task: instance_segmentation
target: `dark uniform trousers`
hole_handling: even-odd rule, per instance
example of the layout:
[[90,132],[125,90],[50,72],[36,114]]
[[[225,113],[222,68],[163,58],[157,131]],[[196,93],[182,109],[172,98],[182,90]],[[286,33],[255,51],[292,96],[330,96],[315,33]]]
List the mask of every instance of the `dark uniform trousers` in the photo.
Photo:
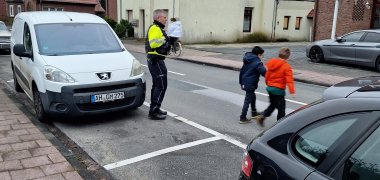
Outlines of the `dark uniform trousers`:
[[152,55],[154,56],[148,56],[148,66],[150,73],[152,77],[152,83],[153,81],[151,92],[151,100],[150,109],[149,113],[155,113],[160,109],[167,87],[167,69],[164,61],[165,57],[163,57]]

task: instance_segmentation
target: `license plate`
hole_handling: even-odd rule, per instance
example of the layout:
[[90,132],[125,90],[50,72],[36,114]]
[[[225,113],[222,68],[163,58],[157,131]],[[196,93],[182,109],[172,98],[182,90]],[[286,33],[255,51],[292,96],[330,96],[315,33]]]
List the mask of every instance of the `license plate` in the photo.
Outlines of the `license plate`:
[[124,92],[118,92],[114,93],[100,94],[95,95],[91,95],[91,101],[92,103],[101,102],[105,102],[117,100],[122,99],[124,99]]

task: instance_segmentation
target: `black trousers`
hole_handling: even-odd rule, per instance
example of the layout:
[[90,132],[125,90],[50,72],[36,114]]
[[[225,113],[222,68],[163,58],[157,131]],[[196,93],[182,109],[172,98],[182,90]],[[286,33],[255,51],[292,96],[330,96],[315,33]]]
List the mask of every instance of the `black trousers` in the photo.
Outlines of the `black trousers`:
[[163,101],[167,87],[167,69],[163,57],[155,56],[149,56],[148,54],[148,66],[152,79],[151,100],[151,101],[149,114],[150,113],[154,113],[156,112],[160,109],[162,101]]
[[270,92],[268,92],[269,96],[270,105],[265,109],[263,114],[265,117],[269,117],[273,112],[276,108],[278,110],[277,119],[278,120],[285,116],[285,110],[286,106],[285,97],[284,95],[275,95]]
[[240,117],[244,118],[245,117],[246,117],[249,106],[250,104],[251,106],[251,108],[252,112],[256,112],[256,105],[255,107],[256,101],[256,97],[254,89],[253,91],[246,91],[245,99],[244,102],[241,115]]

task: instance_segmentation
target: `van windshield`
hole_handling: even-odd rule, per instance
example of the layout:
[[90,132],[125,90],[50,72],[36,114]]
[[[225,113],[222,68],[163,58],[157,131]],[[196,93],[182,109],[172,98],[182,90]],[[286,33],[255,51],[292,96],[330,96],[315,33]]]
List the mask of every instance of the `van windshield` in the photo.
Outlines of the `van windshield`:
[[121,52],[122,48],[119,43],[115,36],[111,30],[106,24],[82,23],[67,23],[63,24],[41,24],[35,26],[37,39],[39,50],[41,55],[59,56],[63,55],[86,54],[106,53],[117,52]]

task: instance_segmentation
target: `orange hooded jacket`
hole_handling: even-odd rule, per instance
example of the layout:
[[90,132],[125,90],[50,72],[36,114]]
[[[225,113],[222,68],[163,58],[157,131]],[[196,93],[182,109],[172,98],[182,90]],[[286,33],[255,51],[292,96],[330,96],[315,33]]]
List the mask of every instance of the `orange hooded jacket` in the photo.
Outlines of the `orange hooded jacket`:
[[294,84],[293,73],[291,67],[286,60],[285,60],[278,58],[272,58],[266,63],[267,71],[266,76],[265,74],[265,79],[267,86],[277,87],[278,88],[286,90],[285,89],[287,84],[290,94],[295,94],[295,88]]

